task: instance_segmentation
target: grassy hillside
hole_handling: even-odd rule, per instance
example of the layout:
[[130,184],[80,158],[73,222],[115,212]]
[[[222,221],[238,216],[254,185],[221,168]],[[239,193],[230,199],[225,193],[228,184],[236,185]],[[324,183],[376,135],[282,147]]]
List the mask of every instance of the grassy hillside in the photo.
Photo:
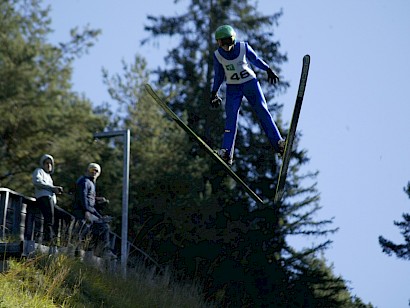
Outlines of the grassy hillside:
[[194,284],[190,285],[175,282],[169,273],[159,275],[142,266],[129,270],[127,279],[122,279],[119,274],[120,270],[114,273],[103,272],[76,259],[63,255],[53,256],[42,255],[30,260],[25,261],[9,260],[9,271],[0,274],[0,307],[88,307],[151,307],[211,307],[204,300],[198,286]]

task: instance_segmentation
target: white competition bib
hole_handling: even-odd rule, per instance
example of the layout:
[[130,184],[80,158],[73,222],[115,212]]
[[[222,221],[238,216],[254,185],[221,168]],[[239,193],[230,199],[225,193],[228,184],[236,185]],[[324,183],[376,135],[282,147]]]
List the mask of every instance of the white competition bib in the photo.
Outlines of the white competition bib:
[[238,57],[232,60],[227,60],[220,54],[218,50],[215,51],[215,55],[218,61],[220,62],[224,69],[226,78],[226,84],[241,84],[253,79],[256,78],[256,75],[249,65],[246,58],[246,51],[245,42],[240,42],[240,52]]

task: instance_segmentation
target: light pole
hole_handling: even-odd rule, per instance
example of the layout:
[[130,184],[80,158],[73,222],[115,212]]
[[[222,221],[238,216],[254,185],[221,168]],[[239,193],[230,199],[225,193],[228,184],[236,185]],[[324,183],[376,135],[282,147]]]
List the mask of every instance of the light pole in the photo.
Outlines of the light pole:
[[128,244],[128,210],[129,188],[129,177],[130,143],[130,130],[128,129],[126,130],[103,132],[96,133],[93,135],[95,139],[102,138],[109,138],[118,136],[122,136],[123,138],[124,149],[123,154],[123,176],[122,199],[122,214],[121,249],[121,261],[122,273],[125,278],[127,270]]

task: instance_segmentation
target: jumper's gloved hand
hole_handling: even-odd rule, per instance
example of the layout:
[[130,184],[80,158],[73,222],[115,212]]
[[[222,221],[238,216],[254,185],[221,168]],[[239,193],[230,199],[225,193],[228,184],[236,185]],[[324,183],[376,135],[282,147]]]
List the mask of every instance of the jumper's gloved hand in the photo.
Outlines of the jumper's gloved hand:
[[279,77],[277,76],[275,72],[273,72],[271,68],[268,68],[267,72],[268,76],[268,82],[271,84],[275,84],[279,81]]
[[210,104],[212,108],[218,108],[220,105],[222,101],[222,100],[218,95],[216,91],[212,91],[211,94]]

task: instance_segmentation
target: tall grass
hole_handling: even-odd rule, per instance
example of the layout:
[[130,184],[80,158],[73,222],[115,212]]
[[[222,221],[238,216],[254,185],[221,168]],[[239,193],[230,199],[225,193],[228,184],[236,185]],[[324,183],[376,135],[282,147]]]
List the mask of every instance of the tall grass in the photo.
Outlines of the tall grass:
[[128,271],[126,280],[121,277],[120,270],[114,272],[103,272],[90,265],[83,263],[76,259],[64,255],[52,256],[41,255],[32,260],[20,262],[16,260],[9,260],[9,269],[6,273],[0,274],[0,307],[113,307],[132,308],[147,307],[209,307],[213,306],[203,300],[200,287],[195,284],[183,284],[174,280],[170,272],[157,274],[152,270],[140,265]]

